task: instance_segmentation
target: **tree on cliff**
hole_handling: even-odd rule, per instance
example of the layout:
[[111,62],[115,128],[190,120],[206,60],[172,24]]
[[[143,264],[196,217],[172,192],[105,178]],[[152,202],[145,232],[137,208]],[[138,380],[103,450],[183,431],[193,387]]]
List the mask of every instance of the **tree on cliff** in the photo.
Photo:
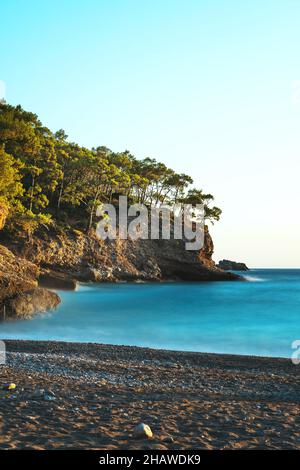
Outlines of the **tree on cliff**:
[[23,188],[21,180],[20,170],[22,166],[21,162],[15,159],[11,156],[5,152],[3,144],[0,148],[0,200],[3,204],[3,206],[5,202],[7,206],[12,205],[16,205],[19,199],[23,194]]
[[22,177],[23,192],[21,201],[29,212],[39,213],[41,209],[45,209],[49,202],[49,195],[52,195],[57,185],[57,179],[59,172],[52,134],[47,128],[43,127],[35,114],[26,112],[19,106],[15,107],[7,105],[0,105],[0,145],[4,146],[5,152],[11,156],[16,163],[21,161],[20,170]]
[[194,205],[199,204],[204,205],[205,218],[213,223],[219,220],[222,213],[221,209],[215,206],[211,207],[211,204],[214,200],[214,196],[211,194],[205,194],[202,190],[194,189],[190,189],[187,194],[187,195],[181,198],[181,202],[185,204],[190,204]]
[[16,219],[25,224],[27,233],[31,235],[40,224],[49,224],[52,218],[53,223],[64,225],[65,224],[88,230],[93,227],[96,208],[100,203],[117,201],[119,195],[127,195],[132,203],[157,204],[172,203],[204,204],[206,218],[211,221],[219,220],[221,213],[220,209],[212,205],[213,196],[197,189],[188,189],[193,182],[191,177],[183,173],[178,174],[172,169],[152,158],[139,160],[128,151],[116,153],[104,146],[88,149],[68,141],[66,133],[62,130],[53,133],[41,123],[36,115],[25,111],[19,106],[14,107],[3,103],[0,106],[0,199],[11,207],[10,212],[11,220]]

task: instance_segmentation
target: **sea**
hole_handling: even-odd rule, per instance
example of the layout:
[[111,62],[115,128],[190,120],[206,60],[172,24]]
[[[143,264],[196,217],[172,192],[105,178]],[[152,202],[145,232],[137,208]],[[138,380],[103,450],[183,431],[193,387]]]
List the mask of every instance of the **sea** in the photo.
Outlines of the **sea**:
[[174,282],[158,283],[81,284],[76,291],[58,291],[62,301],[60,305],[55,311],[39,314],[30,320],[14,320],[0,323],[0,339],[58,340],[63,341],[101,343],[119,345],[130,345],[161,349],[276,357],[290,357],[297,352],[297,339],[300,346],[300,269],[254,269],[242,274],[245,278],[245,282],[228,281],[224,282],[178,283]]

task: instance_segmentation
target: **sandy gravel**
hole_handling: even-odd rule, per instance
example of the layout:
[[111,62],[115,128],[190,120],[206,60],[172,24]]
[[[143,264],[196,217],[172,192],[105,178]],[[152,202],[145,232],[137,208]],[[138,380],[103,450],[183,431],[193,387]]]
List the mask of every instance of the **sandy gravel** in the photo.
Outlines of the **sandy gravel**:
[[[19,448],[52,449],[56,448],[89,449],[189,449],[300,448],[300,366],[293,365],[289,360],[153,350],[140,348],[103,345],[21,341],[7,341],[7,365],[0,366],[0,449]],[[135,440],[132,434],[135,425],[142,422],[149,424],[154,434],[153,440]],[[8,392],[2,388],[9,381],[17,384],[16,390]]]

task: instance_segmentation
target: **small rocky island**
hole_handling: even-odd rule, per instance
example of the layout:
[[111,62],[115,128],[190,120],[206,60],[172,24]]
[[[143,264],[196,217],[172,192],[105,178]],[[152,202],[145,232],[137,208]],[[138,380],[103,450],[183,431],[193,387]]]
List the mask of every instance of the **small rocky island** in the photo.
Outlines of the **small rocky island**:
[[219,261],[217,267],[225,271],[232,271],[230,270],[239,271],[248,271],[249,269],[245,263],[232,261],[230,260],[222,259],[224,260]]

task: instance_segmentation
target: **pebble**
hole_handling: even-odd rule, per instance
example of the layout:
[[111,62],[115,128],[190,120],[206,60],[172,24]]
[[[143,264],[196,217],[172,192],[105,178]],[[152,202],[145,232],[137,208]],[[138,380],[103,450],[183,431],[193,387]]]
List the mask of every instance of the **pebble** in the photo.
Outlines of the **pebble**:
[[44,397],[44,401],[54,401],[57,399],[54,397],[50,396],[46,394]]
[[51,391],[46,391],[43,389],[36,389],[33,394],[32,397],[34,398],[38,398],[43,399],[46,401],[52,401],[56,400],[56,398],[55,394]]
[[43,389],[36,389],[33,394],[32,397],[35,398],[43,398],[45,393],[45,390]]
[[7,383],[9,384],[5,384],[3,387],[3,389],[8,390],[12,390],[16,389],[16,384],[14,383]]
[[161,444],[154,444],[150,446],[149,445],[149,450],[167,450],[169,449],[165,446]]
[[153,435],[151,428],[147,424],[141,423],[134,428],[133,436],[136,438],[146,438],[150,439],[154,436]]
[[174,438],[171,436],[165,436],[164,438],[163,436],[162,442],[167,443],[172,443],[174,442]]

